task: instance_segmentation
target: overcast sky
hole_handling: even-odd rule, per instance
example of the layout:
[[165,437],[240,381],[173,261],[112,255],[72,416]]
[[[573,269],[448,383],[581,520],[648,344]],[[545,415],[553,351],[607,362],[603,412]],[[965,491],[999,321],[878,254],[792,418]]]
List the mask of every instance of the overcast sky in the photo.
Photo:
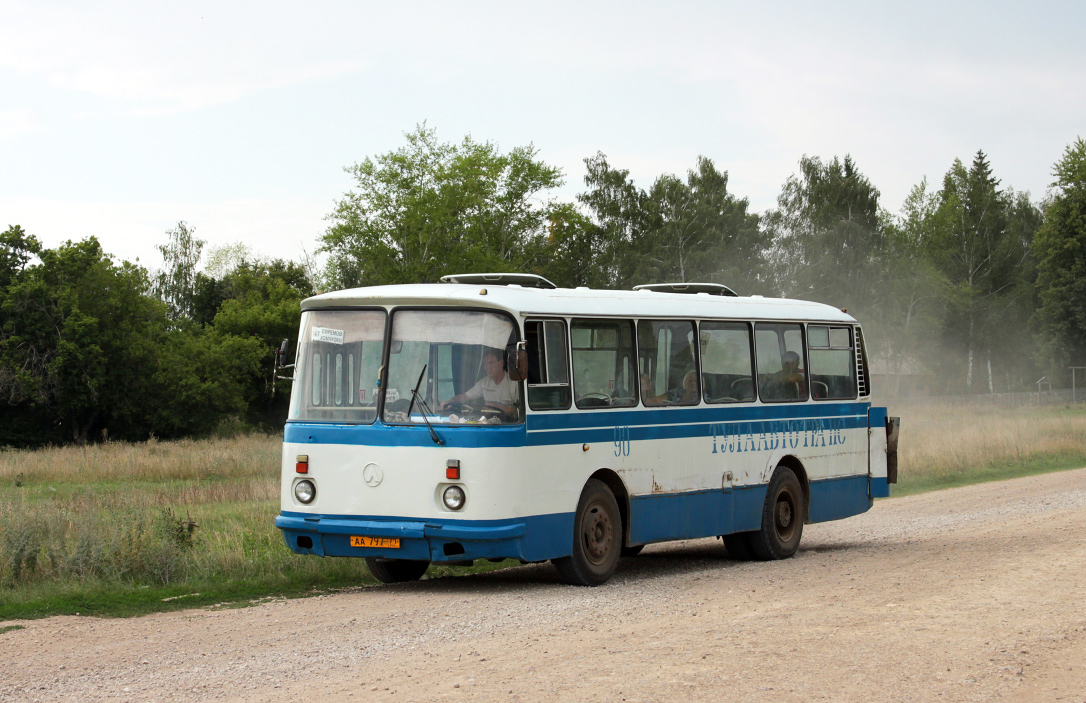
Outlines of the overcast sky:
[[210,246],[244,242],[260,254],[290,258],[315,249],[335,200],[352,185],[342,167],[403,145],[403,134],[425,120],[443,141],[495,141],[504,151],[532,142],[544,161],[562,167],[568,184],[555,196],[568,200],[583,189],[583,159],[600,150],[647,188],[661,172],[683,174],[704,154],[730,175],[730,189],[760,213],[772,206],[803,153],[828,158],[848,153],[882,193],[882,205],[896,213],[909,189],[926,175],[936,186],[955,158],[968,161],[983,148],[1003,184],[1042,198],[1065,146],[1086,129],[1086,2],[893,3],[557,2],[304,2],[64,3],[0,0],[0,228],[17,223],[49,245],[94,234],[108,252],[155,267],[161,262],[153,247],[178,220],[186,220]]

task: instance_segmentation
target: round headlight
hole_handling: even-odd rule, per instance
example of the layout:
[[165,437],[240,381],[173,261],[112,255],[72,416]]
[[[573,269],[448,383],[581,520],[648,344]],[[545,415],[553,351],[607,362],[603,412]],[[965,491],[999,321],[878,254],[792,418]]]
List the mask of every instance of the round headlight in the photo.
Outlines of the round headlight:
[[309,480],[301,480],[294,485],[294,494],[297,500],[304,504],[309,504],[314,500],[316,492],[314,483]]
[[452,510],[458,510],[463,507],[465,500],[465,494],[462,488],[458,486],[450,486],[443,492],[443,501],[446,507]]

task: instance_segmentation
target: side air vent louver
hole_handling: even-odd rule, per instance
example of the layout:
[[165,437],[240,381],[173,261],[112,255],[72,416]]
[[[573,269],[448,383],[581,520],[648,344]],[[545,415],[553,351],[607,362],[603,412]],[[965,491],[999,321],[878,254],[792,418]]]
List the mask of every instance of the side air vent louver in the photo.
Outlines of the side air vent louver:
[[858,392],[860,397],[865,397],[870,395],[870,388],[868,382],[866,348],[863,339],[862,331],[855,327],[857,356],[856,354]]

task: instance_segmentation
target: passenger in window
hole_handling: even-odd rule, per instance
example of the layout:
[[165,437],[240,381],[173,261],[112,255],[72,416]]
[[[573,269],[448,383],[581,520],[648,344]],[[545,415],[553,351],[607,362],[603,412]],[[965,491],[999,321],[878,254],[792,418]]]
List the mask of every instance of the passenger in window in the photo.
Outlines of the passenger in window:
[[673,402],[680,404],[693,404],[698,402],[698,391],[697,374],[695,370],[690,370],[683,377],[682,387],[673,391]]
[[442,410],[455,403],[481,401],[486,405],[493,406],[502,410],[506,417],[516,417],[519,400],[519,383],[512,381],[505,372],[501,349],[487,347],[483,353],[483,364],[486,375],[477,382],[472,388],[441,403]]
[[651,380],[649,374],[645,373],[640,373],[640,386],[643,403],[647,406],[652,405],[663,405],[670,402],[667,394],[657,395],[652,392],[651,385]]
[[767,384],[768,395],[773,399],[781,400],[792,399],[800,399],[805,397],[805,381],[803,373],[800,369],[801,360],[799,354],[793,351],[787,351],[782,357],[782,369],[770,375]]

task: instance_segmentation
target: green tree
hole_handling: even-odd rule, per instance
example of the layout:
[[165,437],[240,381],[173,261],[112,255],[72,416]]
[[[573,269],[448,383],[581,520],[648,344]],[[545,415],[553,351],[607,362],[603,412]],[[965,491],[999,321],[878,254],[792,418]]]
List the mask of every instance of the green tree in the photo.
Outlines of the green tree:
[[561,287],[584,287],[605,288],[610,284],[605,265],[599,260],[601,251],[606,248],[605,232],[575,206],[569,203],[556,203],[550,207],[548,212],[546,254],[532,272],[539,274]]
[[648,215],[645,204],[646,194],[629,179],[629,171],[611,167],[604,154],[599,153],[585,159],[586,169],[585,183],[589,190],[577,196],[578,201],[587,208],[597,226],[590,247],[591,258],[583,260],[586,266],[594,271],[597,286],[603,288],[624,288],[633,284],[638,251],[645,232],[649,230]]
[[727,191],[728,173],[717,170],[711,159],[698,157],[695,169],[688,171],[685,180],[670,174],[660,175],[647,192],[636,187],[629,177],[629,171],[612,168],[602,153],[586,159],[588,191],[578,196],[579,201],[591,212],[597,227],[593,257],[589,259],[600,272],[599,277],[610,287],[625,288],[639,283],[700,281],[719,282],[749,291],[755,284],[762,267],[761,253],[767,243],[755,215],[747,212],[748,200],[737,198]]
[[251,379],[261,373],[266,347],[255,338],[221,334],[214,329],[189,328],[168,330],[159,340],[157,363],[149,384],[155,397],[144,409],[149,419],[148,430],[160,437],[176,437],[208,434],[227,418],[247,416],[251,409]]
[[896,384],[892,391],[896,395],[900,390],[901,375],[930,364],[941,351],[939,336],[947,288],[946,279],[926,254],[926,246],[934,235],[936,214],[939,203],[937,194],[930,191],[926,177],[910,191],[896,220],[887,230],[887,247],[883,254],[884,268],[891,273],[883,280],[884,290],[878,314],[880,324],[875,325],[881,336],[877,345]]
[[814,300],[852,309],[877,309],[881,297],[887,220],[879,209],[879,192],[846,154],[844,161],[836,157],[831,161],[805,156],[800,161],[800,172],[786,182],[778,199],[778,209],[767,216],[766,225],[772,239],[769,257],[776,289],[785,296]]
[[737,198],[728,191],[728,173],[719,171],[710,159],[698,156],[695,169],[688,171],[685,182],[672,175],[660,176],[649,191],[647,201],[652,225],[647,237],[647,252],[639,258],[650,266],[652,281],[700,281],[719,282],[749,294],[758,285],[763,266],[762,253],[769,241],[759,226],[759,216],[747,212],[748,200]]
[[[1021,312],[1030,302],[1021,300],[1031,281],[1029,256],[1030,244],[1037,218],[1030,204],[1012,191],[1001,191],[985,154],[979,150],[969,170],[957,159],[945,176],[935,217],[936,227],[928,243],[928,254],[949,284],[943,334],[951,349],[959,349],[957,358],[949,357],[949,372],[963,377],[965,390],[994,392],[997,374],[992,365],[1001,330],[1019,327],[1019,338],[1026,328]],[[978,367],[986,380],[985,384],[977,383]]]
[[344,195],[328,218],[332,223],[322,237],[322,250],[330,254],[328,267],[333,283],[339,287],[432,281],[449,272],[479,272],[489,270],[528,271],[539,265],[546,249],[547,207],[536,203],[542,192],[561,184],[561,171],[536,159],[536,150],[531,146],[515,148],[505,155],[492,143],[476,143],[468,136],[459,144],[439,143],[435,131],[423,125],[406,135],[406,147],[365,160],[346,169],[355,179],[355,189]]
[[41,243],[36,237],[27,234],[21,226],[13,225],[0,234],[0,291],[5,291],[9,286],[23,275],[29,262],[41,252]]
[[1054,371],[1058,369],[1064,374],[1066,365],[1086,365],[1086,142],[1080,137],[1065,148],[1064,154],[1054,166],[1055,180],[1051,197],[1045,207],[1045,217],[1033,243],[1038,269],[1037,286],[1040,292],[1039,316],[1045,335],[1047,360]]
[[29,267],[6,290],[1,308],[0,365],[4,370],[1,389],[8,402],[6,416],[28,414],[42,429],[35,433],[18,420],[5,429],[15,428],[19,434],[7,440],[21,444],[30,434],[42,441],[54,433],[83,443],[97,427],[145,427],[141,404],[155,366],[157,338],[165,321],[161,305],[149,296],[149,284],[145,270],[126,262],[115,264],[93,237],[78,243],[69,242],[54,250],[40,250],[40,263]]
[[243,386],[246,419],[252,424],[270,428],[279,427],[286,418],[290,389],[289,384],[279,384],[273,397],[270,384],[274,350],[283,339],[295,339],[300,323],[300,302],[314,293],[302,265],[277,259],[253,264],[242,262],[223,279],[228,296],[221,304],[214,316],[211,327],[217,335],[251,342],[255,360],[244,373],[236,377]]
[[229,415],[243,415],[248,411],[247,379],[254,378],[263,362],[266,344],[254,337],[207,330],[184,319],[180,325],[169,319],[167,306],[152,293],[147,270],[126,262],[116,263],[93,238],[47,250],[19,228],[11,228],[0,237],[0,369],[0,443],[24,446],[53,442],[85,442],[99,436],[138,440],[153,434],[166,437],[207,433]]
[[194,310],[194,299],[196,283],[196,270],[205,242],[194,236],[194,230],[183,221],[179,221],[176,228],[167,231],[168,243],[156,245],[164,260],[164,266],[156,275],[154,281],[154,292],[168,304],[172,319],[192,318]]

